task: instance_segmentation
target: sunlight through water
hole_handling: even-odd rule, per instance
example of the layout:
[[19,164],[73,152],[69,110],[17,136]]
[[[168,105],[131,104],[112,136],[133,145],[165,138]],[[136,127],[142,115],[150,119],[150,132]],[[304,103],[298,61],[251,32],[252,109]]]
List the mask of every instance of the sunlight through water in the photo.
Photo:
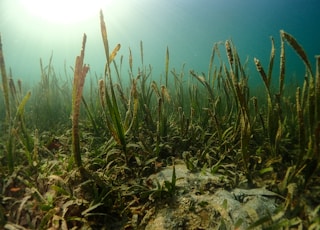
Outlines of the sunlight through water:
[[84,0],[54,0],[56,1],[48,0],[33,0],[25,1],[20,1],[26,9],[33,15],[38,17],[41,19],[46,20],[53,23],[62,24],[71,24],[86,20],[96,15],[99,10],[104,7],[110,3],[110,1],[96,0],[92,0],[88,1]]

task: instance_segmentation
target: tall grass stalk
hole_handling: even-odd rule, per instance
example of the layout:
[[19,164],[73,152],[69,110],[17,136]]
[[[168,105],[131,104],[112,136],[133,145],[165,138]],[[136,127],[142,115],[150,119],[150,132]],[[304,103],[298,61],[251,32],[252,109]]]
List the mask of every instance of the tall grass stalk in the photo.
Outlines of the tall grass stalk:
[[10,102],[9,97],[8,80],[6,71],[5,64],[4,56],[2,48],[1,33],[0,36],[0,67],[2,79],[2,85],[4,98],[5,104],[6,117],[5,124],[7,126],[9,125],[11,121]]
[[7,132],[9,137],[8,142],[6,146],[7,160],[9,172],[12,173],[14,169],[14,155],[13,157],[14,149],[14,145],[15,147],[14,140],[15,140],[13,134],[12,136],[12,131],[13,129],[11,125],[11,113],[10,108],[9,89],[8,82],[5,64],[4,56],[2,48],[1,35],[0,36],[0,67],[2,79],[2,86],[4,98],[5,106],[5,114],[6,114],[4,126],[5,133]]
[[316,117],[316,122],[319,123],[320,121],[320,55],[316,55],[316,67],[315,84],[315,93],[316,109],[315,113]]
[[169,66],[169,49],[167,46],[166,51],[165,66],[165,87],[168,88],[168,82]]
[[80,55],[76,57],[76,61],[74,71],[74,76],[72,96],[72,150],[74,159],[77,166],[80,170],[82,176],[84,176],[82,163],[81,156],[80,142],[79,125],[80,107],[83,89],[86,75],[89,69],[89,66],[83,64],[84,60],[85,49],[86,39],[86,34],[84,34],[82,43],[82,47]]

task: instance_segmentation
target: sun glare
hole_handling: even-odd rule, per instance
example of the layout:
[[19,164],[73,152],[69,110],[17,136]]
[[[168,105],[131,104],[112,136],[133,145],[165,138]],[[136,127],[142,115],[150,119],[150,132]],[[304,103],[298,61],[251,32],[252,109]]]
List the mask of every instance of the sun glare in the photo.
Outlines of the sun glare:
[[100,9],[106,6],[110,2],[105,0],[22,0],[22,2],[27,11],[34,16],[41,18],[42,20],[46,20],[53,23],[66,24],[71,24],[86,20],[98,14]]

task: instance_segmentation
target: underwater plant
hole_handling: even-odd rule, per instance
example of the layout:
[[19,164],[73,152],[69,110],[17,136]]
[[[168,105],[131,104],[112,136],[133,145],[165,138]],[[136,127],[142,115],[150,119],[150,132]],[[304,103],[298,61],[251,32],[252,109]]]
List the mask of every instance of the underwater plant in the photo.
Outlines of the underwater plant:
[[[21,83],[22,82],[18,81],[19,87],[19,91],[17,92],[12,76],[8,81],[6,70],[4,57],[2,48],[1,35],[0,38],[0,66],[2,78],[2,86],[5,104],[5,108],[6,114],[4,125],[4,137],[7,137],[6,150],[7,163],[10,173],[13,173],[14,169],[15,159],[16,158],[15,151],[16,140],[19,140],[22,145],[25,149],[25,154],[27,157],[30,165],[32,165],[31,153],[33,149],[33,142],[31,137],[26,127],[25,122],[24,112],[25,106],[31,95],[29,90],[22,100],[20,97],[22,92],[21,87]],[[9,90],[12,96],[10,98]],[[11,115],[15,112],[15,116]]]
[[[0,151],[7,154],[0,156],[0,228],[63,229],[88,228],[97,229],[143,229],[161,208],[175,209],[180,197],[189,196],[213,195],[218,189],[231,190],[239,187],[250,188],[268,188],[276,198],[277,210],[264,216],[257,216],[253,210],[250,229],[297,228],[317,228],[319,224],[320,110],[320,56],[316,56],[316,70],[314,75],[309,60],[301,45],[288,32],[280,31],[279,78],[276,86],[272,85],[276,55],[274,39],[271,37],[271,50],[267,71],[256,57],[253,61],[262,80],[262,89],[255,89],[248,84],[247,60],[242,63],[235,45],[230,40],[214,43],[207,73],[198,73],[194,70],[186,71],[184,64],[180,71],[169,70],[169,47],[165,53],[164,80],[152,79],[152,65],[145,65],[143,45],[140,41],[140,66],[137,73],[133,73],[133,54],[129,47],[127,78],[130,84],[125,85],[122,56],[117,61],[120,43],[110,52],[106,26],[102,11],[100,11],[100,26],[106,61],[102,78],[91,79],[90,92],[84,91],[84,83],[90,67],[84,63],[86,37],[84,33],[80,55],[76,57],[71,93],[68,82],[59,82],[55,76],[50,58],[48,67],[43,67],[40,60],[42,92],[34,90],[37,99],[31,100],[31,90],[24,95],[20,81],[17,91],[10,71],[9,80],[6,73],[0,36],[0,62],[3,95],[1,99],[5,106],[4,131],[0,140]],[[58,108],[62,111],[68,111],[64,104],[51,105],[52,98],[63,98],[72,94],[72,127],[66,118],[59,120],[61,136],[57,137],[57,142],[47,141],[48,135],[43,128],[47,123],[40,122],[30,115],[32,109],[42,110]],[[302,60],[306,68],[305,79],[302,86],[292,89],[286,86],[286,45],[290,45]],[[219,175],[219,181],[196,189],[182,188],[180,184],[181,165],[189,170],[186,176],[196,173],[200,175]],[[224,200],[221,209],[226,215],[212,215],[222,228],[229,228],[228,203]],[[167,167],[172,167],[171,179],[166,179],[161,183],[153,176]],[[197,215],[196,206],[203,208],[210,205],[206,200],[198,204],[190,203],[188,209],[192,215]],[[243,219],[239,219],[234,225],[240,228]],[[183,220],[183,228],[187,228],[189,220]],[[36,102],[38,107],[25,105]],[[67,85],[62,91],[59,84]],[[41,93],[48,93],[45,97],[40,97]],[[216,222],[209,226],[217,226]]]
[[5,103],[6,119],[6,124],[10,124],[9,123],[11,119],[10,107],[9,94],[9,86],[5,64],[4,56],[2,48],[1,35],[0,36],[0,67],[2,79],[2,84],[4,99]]
[[[125,159],[127,162],[127,145],[126,136],[129,132],[136,118],[138,107],[137,79],[132,79],[131,91],[131,97],[128,101],[126,106],[127,110],[125,113],[126,115],[123,121],[118,103],[111,74],[111,63],[113,63],[117,71],[116,65],[114,62],[117,53],[120,49],[120,45],[118,43],[110,55],[109,50],[109,44],[107,34],[106,26],[104,20],[102,11],[100,11],[100,23],[102,38],[105,50],[106,60],[105,68],[104,73],[104,79],[99,80],[99,97],[100,101],[103,111],[107,128],[110,132],[116,143],[120,145],[125,155]],[[120,92],[120,95],[124,95],[121,85],[118,88]],[[131,103],[133,103],[133,108],[131,113]],[[118,79],[120,79],[119,73],[120,72],[116,71],[118,75]]]
[[81,158],[80,140],[79,127],[80,104],[81,103],[82,93],[86,75],[90,67],[84,64],[83,65],[84,59],[85,48],[86,40],[86,34],[84,34],[82,43],[82,47],[80,56],[77,56],[75,65],[74,74],[73,90],[72,97],[72,150],[74,158],[76,164],[83,176],[83,168]]

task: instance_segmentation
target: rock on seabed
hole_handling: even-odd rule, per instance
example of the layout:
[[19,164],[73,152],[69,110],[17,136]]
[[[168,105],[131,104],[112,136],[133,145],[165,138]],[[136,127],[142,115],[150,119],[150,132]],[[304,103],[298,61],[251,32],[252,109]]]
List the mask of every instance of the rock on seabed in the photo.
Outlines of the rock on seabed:
[[[192,230],[209,229],[247,229],[253,223],[263,217],[274,213],[277,207],[277,201],[281,196],[264,188],[246,189],[242,189],[236,188],[229,191],[221,187],[221,178],[226,176],[205,172],[191,173],[182,162],[175,166],[177,180],[176,184],[178,192],[175,198],[169,203],[163,207],[158,208],[147,224],[145,229],[150,230],[177,230],[188,229]],[[171,182],[173,169],[171,165],[158,173],[150,176],[150,179],[154,181],[158,180],[161,185],[165,181]]]

